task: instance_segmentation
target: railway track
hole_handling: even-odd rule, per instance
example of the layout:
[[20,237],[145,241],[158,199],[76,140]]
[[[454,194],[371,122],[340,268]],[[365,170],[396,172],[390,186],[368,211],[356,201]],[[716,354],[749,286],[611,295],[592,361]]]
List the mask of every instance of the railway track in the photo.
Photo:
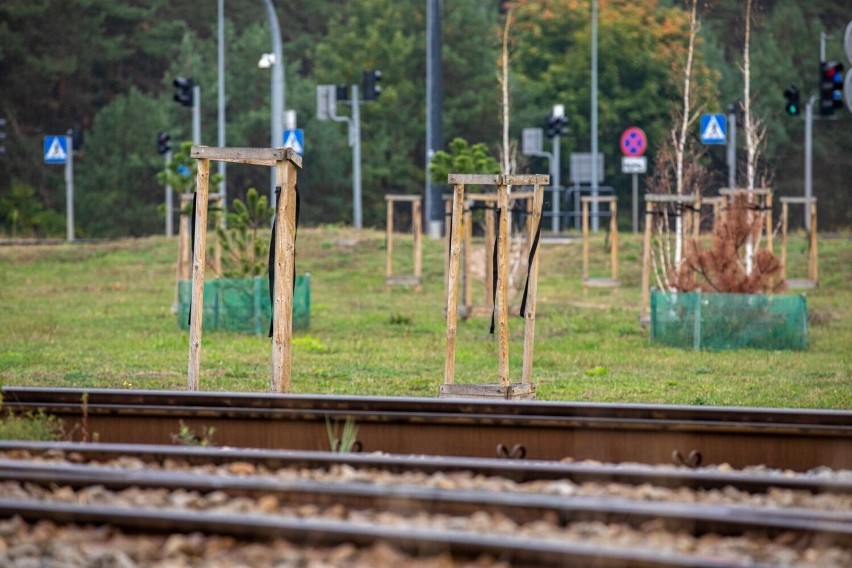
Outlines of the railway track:
[[[852,561],[852,472],[798,474],[760,469],[742,471],[700,468],[417,456],[374,455],[141,445],[0,442],[0,516],[21,518],[28,526],[21,534],[31,534],[33,523],[108,525],[129,535],[204,534],[195,539],[231,537],[245,544],[285,539],[313,552],[324,547],[332,553],[344,543],[355,544],[366,558],[341,565],[375,565],[375,546],[391,545],[410,562],[444,558],[444,566],[478,562],[477,566],[698,566],[761,565],[845,566]],[[69,529],[50,529],[55,537]]]
[[322,396],[156,391],[56,389],[7,387],[3,389],[3,407],[14,412],[40,410],[60,418],[73,439],[115,443],[170,444],[179,432],[213,433],[212,442],[220,446],[302,450],[332,449],[327,428],[350,422],[358,427],[354,450],[368,452],[540,460],[590,460],[660,464],[673,462],[679,465],[726,464],[738,469],[758,465],[802,472],[819,467],[852,470],[852,411],[837,411],[610,404],[592,404],[334,396]]

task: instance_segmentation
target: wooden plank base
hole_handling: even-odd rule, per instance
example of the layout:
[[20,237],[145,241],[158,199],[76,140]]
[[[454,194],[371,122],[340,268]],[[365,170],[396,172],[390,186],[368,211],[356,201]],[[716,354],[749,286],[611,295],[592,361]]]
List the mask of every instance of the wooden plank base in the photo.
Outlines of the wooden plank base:
[[817,284],[814,280],[808,279],[786,279],[787,289],[813,289],[817,288]]
[[536,398],[536,388],[534,383],[513,383],[505,387],[497,383],[492,383],[488,384],[442,384],[439,391],[439,398],[449,398],[453,399],[464,398],[489,399],[524,400],[532,400]]
[[620,281],[615,279],[609,278],[588,278],[583,281],[584,286],[589,287],[620,287]]
[[395,276],[386,278],[386,285],[396,285],[417,286],[421,286],[422,283],[421,278],[413,276]]

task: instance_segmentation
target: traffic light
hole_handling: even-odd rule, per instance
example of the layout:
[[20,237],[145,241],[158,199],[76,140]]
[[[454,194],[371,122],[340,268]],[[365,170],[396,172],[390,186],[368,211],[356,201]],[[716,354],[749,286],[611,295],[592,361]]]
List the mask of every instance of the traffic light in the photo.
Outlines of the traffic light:
[[6,137],[6,118],[0,118],[0,156],[6,155],[6,149],[5,145]]
[[344,101],[349,100],[348,90],[346,85],[335,85],[336,100],[340,101]]
[[170,137],[169,133],[163,131],[159,131],[157,135],[157,150],[159,154],[163,155],[167,153],[171,150],[170,141]]
[[791,84],[789,88],[784,91],[784,95],[787,99],[787,103],[785,108],[787,113],[792,116],[796,116],[800,114],[800,92],[795,84]]
[[173,84],[176,89],[177,89],[174,95],[174,100],[184,106],[192,107],[194,103],[193,90],[195,83],[191,77],[187,77],[179,76],[174,79]]
[[69,130],[69,133],[72,139],[72,148],[74,151],[78,151],[82,148],[83,144],[83,132],[82,128],[78,127],[74,127]]
[[382,74],[380,70],[368,70],[363,72],[363,84],[364,100],[376,100],[380,95],[382,91],[382,87],[379,84],[382,78]]
[[836,108],[842,108],[843,104],[843,73],[844,67],[841,63],[834,61],[820,62],[820,113],[824,115],[833,115]]
[[552,138],[556,136],[564,136],[567,132],[568,119],[564,116],[559,116],[549,115],[546,120],[546,133],[548,138]]

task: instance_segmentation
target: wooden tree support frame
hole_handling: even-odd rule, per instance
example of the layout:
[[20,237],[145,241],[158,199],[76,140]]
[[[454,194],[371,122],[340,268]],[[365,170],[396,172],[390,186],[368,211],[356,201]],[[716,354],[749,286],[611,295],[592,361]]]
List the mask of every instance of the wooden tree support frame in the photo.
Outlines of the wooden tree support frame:
[[[462,318],[490,316],[493,312],[493,256],[491,247],[495,241],[494,216],[486,212],[484,219],[484,271],[483,304],[473,304],[471,265],[473,224],[472,210],[480,203],[497,209],[498,195],[495,193],[470,193],[465,195],[461,225],[462,245],[460,262],[461,266],[460,272],[463,286],[462,303],[459,309],[459,314]],[[521,201],[525,202],[526,220],[524,230],[528,242],[532,240],[534,228],[532,221],[532,213],[534,205],[534,191],[514,191],[509,194],[509,204],[510,208],[517,202]],[[452,214],[453,195],[444,195],[445,216],[448,220]],[[445,262],[445,300],[449,289],[449,254]],[[445,232],[445,250],[449,248],[451,240],[451,230]]]
[[[583,258],[583,270],[582,277],[584,287],[618,287],[619,283],[617,207],[617,196],[612,196],[581,196],[582,212]],[[610,254],[610,278],[589,278],[589,271],[589,204],[594,202],[601,203],[608,203],[610,207],[610,243],[611,247]]]
[[[712,207],[712,230],[715,230],[716,226],[723,220],[724,206],[727,199],[725,196],[721,195],[720,196],[702,197],[701,204],[702,208],[708,206]],[[698,223],[702,222],[699,218]]]
[[[422,203],[422,196],[416,195],[396,195],[390,194],[385,196],[387,204],[386,253],[386,285],[404,285],[415,286],[418,290],[422,283],[422,221],[421,217]],[[393,275],[393,240],[395,203],[411,203],[412,216],[413,250],[413,275]]]
[[[781,218],[782,222],[781,262],[782,268],[781,277],[786,280],[788,289],[815,289],[818,285],[818,254],[817,231],[817,199],[813,197],[780,197],[782,208]],[[787,279],[787,260],[788,240],[789,204],[804,205],[805,213],[809,220],[807,232],[808,240],[808,277],[804,279]]]
[[[180,282],[190,280],[192,272],[191,265],[191,237],[190,233],[191,221],[191,206],[193,198],[193,193],[181,193],[180,198],[180,217],[178,237],[178,250],[176,266],[175,300],[174,313],[178,313],[179,288]],[[221,253],[221,242],[217,239],[214,246],[214,256],[210,268],[214,275],[222,276]],[[208,202],[219,202],[223,198],[220,193],[209,194]],[[216,212],[214,225],[218,225],[220,217],[220,212]]]
[[652,238],[654,230],[654,215],[659,214],[669,215],[669,208],[672,204],[683,207],[688,212],[684,217],[682,228],[683,241],[686,241],[686,237],[691,234],[693,239],[698,241],[700,226],[701,197],[694,195],[645,194],[645,200],[646,214],[643,241],[642,273],[641,286],[640,326],[646,327],[650,322],[650,291]]
[[766,240],[766,248],[769,252],[773,252],[772,206],[773,204],[773,192],[771,188],[757,188],[753,189],[739,188],[723,188],[719,190],[720,195],[728,199],[724,206],[730,206],[737,196],[745,196],[750,204],[754,204],[761,210],[765,212],[764,222],[761,227],[761,234],[765,236]]
[[271,391],[278,393],[290,392],[292,341],[292,319],[295,251],[295,218],[297,169],[302,167],[301,157],[290,148],[235,148],[192,146],[190,157],[198,160],[197,177],[197,194],[192,272],[192,296],[189,337],[188,390],[198,390],[200,385],[200,368],[204,286],[206,255],[207,219],[209,192],[210,160],[271,167],[275,168],[276,186],[281,188],[275,211],[275,254],[273,298]]
[[448,267],[447,322],[447,348],[445,364],[444,381],[438,396],[447,398],[535,399],[535,385],[531,382],[532,370],[538,271],[538,255],[534,258],[529,270],[529,287],[525,313],[524,346],[521,383],[511,383],[509,373],[508,245],[510,224],[509,215],[501,215],[497,231],[497,288],[495,312],[498,346],[498,383],[456,385],[454,381],[460,259],[462,244],[462,219],[464,207],[466,185],[497,185],[497,206],[507,212],[509,204],[509,186],[534,185],[531,226],[536,227],[541,221],[541,212],[543,200],[543,187],[549,184],[550,175],[502,175],[450,174],[447,182],[454,185],[450,229],[451,242]]

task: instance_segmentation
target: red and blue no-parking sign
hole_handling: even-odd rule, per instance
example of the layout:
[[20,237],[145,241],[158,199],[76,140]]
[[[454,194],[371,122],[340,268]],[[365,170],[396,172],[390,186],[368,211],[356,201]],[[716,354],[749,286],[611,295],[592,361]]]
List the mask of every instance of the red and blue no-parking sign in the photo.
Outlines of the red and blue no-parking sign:
[[647,138],[644,132],[641,128],[633,126],[626,129],[623,133],[620,140],[620,145],[623,155],[629,157],[638,157],[643,155],[647,148]]

